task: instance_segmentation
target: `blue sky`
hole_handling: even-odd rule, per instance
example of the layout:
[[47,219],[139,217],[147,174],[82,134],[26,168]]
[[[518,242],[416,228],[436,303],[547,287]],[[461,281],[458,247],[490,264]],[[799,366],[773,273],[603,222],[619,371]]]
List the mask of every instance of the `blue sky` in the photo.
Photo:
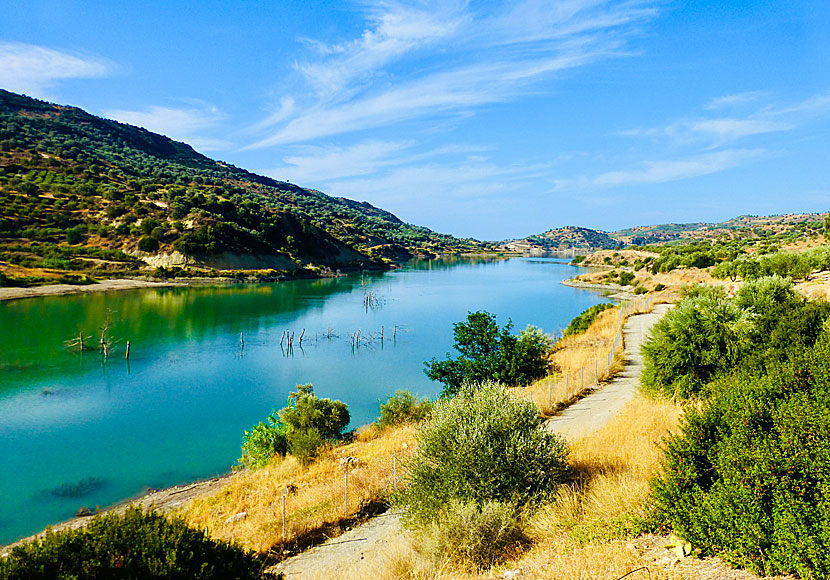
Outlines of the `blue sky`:
[[207,155],[276,178],[377,205],[408,221],[443,232],[489,240],[521,237],[568,224],[607,230],[664,222],[719,221],[742,214],[769,214],[830,210],[830,3],[819,1],[584,0],[489,2],[420,1],[266,2],[93,2],[4,0],[0,22],[0,87],[145,127],[189,143]]

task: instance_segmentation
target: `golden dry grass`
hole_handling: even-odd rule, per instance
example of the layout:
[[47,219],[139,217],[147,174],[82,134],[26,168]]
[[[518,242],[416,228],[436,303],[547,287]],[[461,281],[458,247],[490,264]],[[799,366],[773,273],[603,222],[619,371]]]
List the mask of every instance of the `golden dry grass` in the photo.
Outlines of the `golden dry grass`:
[[[265,468],[239,471],[224,488],[214,495],[195,499],[182,509],[181,513],[193,527],[207,529],[212,538],[236,541],[245,547],[261,552],[275,550],[312,532],[353,517],[363,506],[387,498],[393,489],[393,457],[396,452],[398,459],[398,473],[400,477],[400,463],[410,455],[415,445],[415,426],[387,428],[380,434],[367,428],[360,431],[354,442],[327,450],[311,464],[303,467],[294,457],[276,458]],[[347,511],[344,499],[344,471],[339,464],[342,457],[357,457],[358,465],[349,472],[349,503]],[[286,538],[282,537],[282,494],[287,489],[291,490],[286,497]],[[247,516],[236,522],[227,522],[228,518],[245,511]]]
[[[599,384],[605,383],[619,373],[625,365],[624,346],[622,340],[609,362],[609,357],[620,327],[620,307],[604,310],[584,333],[562,337],[553,346],[551,358],[558,372],[533,383],[519,392],[534,401],[545,416],[551,416],[564,407],[585,395]],[[641,299],[624,303],[623,322],[631,315],[650,311],[657,301]]]
[[[600,430],[573,443],[569,463],[578,476],[571,484],[562,486],[552,502],[529,516],[526,530],[533,543],[527,551],[488,571],[472,572],[446,561],[441,561],[421,552],[413,540],[402,534],[390,541],[390,548],[377,556],[372,577],[377,580],[430,580],[502,578],[507,570],[516,570],[519,578],[603,580],[617,578],[640,567],[643,563],[637,551],[625,540],[631,532],[631,523],[646,514],[649,492],[649,480],[659,469],[661,455],[660,442],[666,433],[677,430],[681,408],[671,402],[649,399],[639,394],[617,417]],[[652,569],[650,575],[646,571],[636,572],[629,578],[674,578],[665,571]]]

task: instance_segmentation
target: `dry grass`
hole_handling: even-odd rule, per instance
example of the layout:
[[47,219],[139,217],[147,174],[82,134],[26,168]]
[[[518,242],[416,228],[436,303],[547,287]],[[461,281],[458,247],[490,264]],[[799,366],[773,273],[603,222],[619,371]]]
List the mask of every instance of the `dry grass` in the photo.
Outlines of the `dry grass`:
[[[625,365],[624,348],[622,341],[609,361],[609,357],[620,327],[620,307],[604,310],[584,333],[564,337],[554,344],[551,359],[559,371],[522,389],[521,393],[535,402],[544,416],[552,416],[564,407],[584,396],[599,384],[609,381],[619,373]],[[624,305],[623,322],[631,315],[650,311],[658,300],[652,299],[647,305],[645,299],[628,302]]]
[[[207,529],[213,538],[235,541],[248,548],[263,552],[278,550],[284,545],[303,540],[313,533],[352,518],[365,506],[388,499],[393,487],[393,454],[397,453],[400,477],[400,462],[410,455],[415,445],[415,426],[403,426],[384,430],[381,435],[369,429],[361,430],[353,443],[329,449],[310,465],[303,467],[294,457],[276,458],[267,466],[261,469],[240,471],[232,478],[231,482],[214,495],[193,500],[181,512],[190,524],[200,529]],[[349,472],[349,503],[347,511],[344,501],[344,471],[340,465],[340,459],[347,456],[358,458],[357,466]],[[282,537],[282,496],[286,489],[286,538]],[[228,518],[245,511],[248,515],[236,522],[227,522]]]
[[592,539],[595,527],[605,528],[604,533],[617,533],[609,523],[625,527],[626,521],[644,517],[649,490],[648,482],[658,470],[662,453],[660,442],[665,434],[677,429],[681,408],[673,403],[638,395],[621,413],[600,430],[572,443],[569,463],[578,475],[573,483],[562,487],[553,502],[541,510],[530,522],[529,532],[536,540],[552,540],[566,545]]
[[[378,557],[372,577],[377,580],[431,580],[504,578],[507,571],[515,571],[515,578],[604,580],[618,578],[642,566],[643,562],[637,551],[628,541],[632,523],[646,514],[650,478],[658,471],[661,457],[660,442],[665,434],[677,429],[681,408],[672,403],[640,396],[627,405],[623,412],[602,429],[575,442],[571,448],[570,464],[576,475],[572,483],[562,487],[552,502],[529,516],[526,531],[534,543],[529,550],[488,571],[470,572],[447,561],[438,561],[423,552],[403,534],[390,541],[390,548]],[[665,571],[652,568],[649,573],[644,570],[633,574],[628,578],[674,578]]]

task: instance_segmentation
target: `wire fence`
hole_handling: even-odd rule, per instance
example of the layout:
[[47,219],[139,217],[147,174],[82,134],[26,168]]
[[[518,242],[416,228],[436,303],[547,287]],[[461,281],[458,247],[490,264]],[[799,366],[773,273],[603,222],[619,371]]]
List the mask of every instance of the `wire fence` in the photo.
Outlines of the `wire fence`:
[[593,347],[587,361],[574,368],[565,368],[562,372],[551,376],[534,385],[530,392],[531,397],[545,414],[550,414],[560,407],[575,400],[613,376],[622,362],[619,357],[624,347],[623,333],[625,320],[630,316],[651,311],[654,304],[653,297],[649,297],[632,300],[621,303],[613,340],[609,346],[608,341],[598,341]]

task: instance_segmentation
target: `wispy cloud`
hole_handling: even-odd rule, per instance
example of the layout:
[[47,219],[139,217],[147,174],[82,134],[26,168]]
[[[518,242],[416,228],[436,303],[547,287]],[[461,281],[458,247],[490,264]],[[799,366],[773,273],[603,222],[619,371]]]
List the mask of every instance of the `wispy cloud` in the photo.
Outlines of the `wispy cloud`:
[[39,98],[49,98],[48,90],[62,80],[78,78],[92,78],[109,76],[115,69],[115,64],[100,57],[65,51],[29,44],[14,42],[0,42],[0,86],[8,90]]
[[550,5],[536,1],[518,2],[486,14],[464,2],[376,2],[367,8],[366,28],[357,39],[338,44],[311,43],[317,55],[296,65],[311,90],[285,96],[293,105],[289,112],[283,103],[270,120],[258,125],[272,130],[248,148],[260,148],[311,141],[418,119],[431,119],[474,112],[484,105],[515,100],[558,72],[623,54],[627,33],[654,15],[654,0],[567,0]]
[[122,122],[146,128],[151,131],[163,134],[173,139],[186,142],[198,150],[207,151],[222,150],[230,147],[231,143],[226,140],[202,136],[202,132],[216,128],[225,117],[216,107],[193,100],[191,105],[183,107],[152,106],[140,111],[113,109],[103,111],[106,116]]
[[661,183],[681,180],[716,173],[739,166],[757,159],[767,152],[762,149],[729,149],[725,150],[682,158],[644,161],[639,163],[632,169],[610,171],[591,176],[583,176],[555,181],[555,190],[575,190]]
[[404,162],[398,155],[413,143],[401,142],[369,141],[346,147],[305,147],[300,154],[286,156],[283,160],[285,165],[277,168],[266,170],[265,173],[279,179],[289,179],[297,183],[313,183],[324,179],[328,182],[344,178],[373,174],[389,166],[399,165]]
[[750,92],[744,92],[721,96],[713,99],[704,105],[704,108],[710,110],[716,110],[738,106],[745,105],[761,99],[765,94],[760,91],[752,91]]
[[[703,107],[708,110],[716,110],[739,104],[744,110],[743,115],[718,116],[709,115],[672,122],[663,126],[623,131],[622,135],[638,137],[646,136],[655,139],[668,139],[680,145],[702,145],[710,149],[715,149],[745,138],[760,135],[790,131],[808,122],[813,118],[830,113],[830,95],[820,94],[795,103],[785,104],[758,103],[764,93],[757,92],[726,96],[711,101]],[[751,110],[746,110],[749,103],[754,105]]]

